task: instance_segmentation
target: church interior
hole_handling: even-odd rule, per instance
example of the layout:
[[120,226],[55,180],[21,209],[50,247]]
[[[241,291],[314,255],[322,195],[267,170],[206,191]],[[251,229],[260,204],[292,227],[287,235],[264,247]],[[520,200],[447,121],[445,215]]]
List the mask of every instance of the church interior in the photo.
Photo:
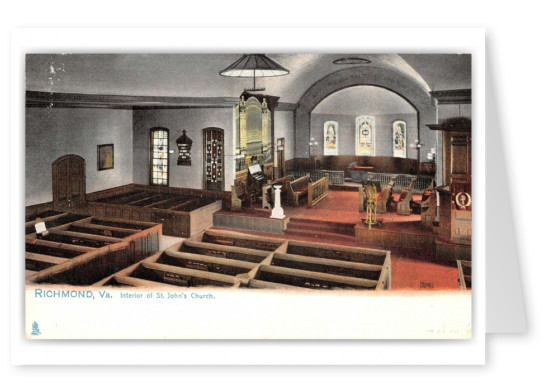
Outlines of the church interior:
[[27,284],[66,284],[78,286],[186,289],[190,287],[272,289],[424,291],[428,290],[469,291],[471,286],[472,191],[471,168],[471,55],[467,54],[26,54],[25,149],[25,274]]

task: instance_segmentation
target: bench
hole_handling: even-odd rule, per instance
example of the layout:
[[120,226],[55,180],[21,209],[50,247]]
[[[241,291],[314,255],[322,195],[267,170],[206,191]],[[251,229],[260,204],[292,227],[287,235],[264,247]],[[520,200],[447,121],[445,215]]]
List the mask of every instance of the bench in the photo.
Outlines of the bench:
[[411,207],[411,202],[415,183],[415,179],[412,179],[410,185],[407,189],[402,190],[400,197],[397,203],[397,214],[402,215],[411,215],[412,210]]
[[[360,187],[359,192],[360,203],[359,208],[359,212],[365,212],[366,196],[366,186],[373,185],[378,189],[377,200],[377,213],[387,213],[387,208],[388,204],[392,201],[392,194],[395,183],[393,179],[384,188],[380,189],[380,185],[378,181],[366,181],[363,187]],[[377,187],[377,183],[379,186]]]
[[434,190],[434,181],[432,181],[429,187],[423,190],[422,195],[421,201],[417,202],[413,201],[412,204],[412,208],[414,212],[414,213],[418,213],[421,214],[429,208],[430,198],[431,195]]
[[397,201],[397,205],[396,210],[399,215],[410,215],[412,212],[411,206],[412,202],[412,198],[416,180],[416,176],[408,179],[410,179],[410,183],[408,187],[402,190],[399,200]]
[[275,201],[275,189],[272,187],[275,185],[280,185],[281,194],[280,198],[282,203],[287,199],[287,191],[288,183],[294,180],[294,175],[288,175],[283,177],[282,177],[272,181],[270,185],[266,185],[262,188],[266,187],[267,191],[263,191],[262,207],[264,208],[268,207],[271,209]]
[[395,184],[394,180],[391,180],[388,185],[383,188],[379,194],[379,196],[377,202],[377,213],[387,213],[387,207],[390,203],[392,201],[392,197],[393,189]]
[[295,206],[299,207],[299,198],[303,196],[308,194],[308,185],[310,182],[310,175],[306,175],[295,180],[288,182],[287,189],[287,198],[288,202],[292,202]]
[[233,211],[240,210],[244,206],[252,207],[252,197],[248,190],[247,186],[245,182],[236,180],[234,186],[231,186],[231,210]]
[[458,290],[471,290],[471,283],[472,263],[471,261],[461,260],[457,260],[458,274]]
[[399,199],[397,203],[397,208],[396,210],[397,214],[402,215],[410,215],[411,211],[410,204],[412,196],[408,190],[403,190],[401,191]]

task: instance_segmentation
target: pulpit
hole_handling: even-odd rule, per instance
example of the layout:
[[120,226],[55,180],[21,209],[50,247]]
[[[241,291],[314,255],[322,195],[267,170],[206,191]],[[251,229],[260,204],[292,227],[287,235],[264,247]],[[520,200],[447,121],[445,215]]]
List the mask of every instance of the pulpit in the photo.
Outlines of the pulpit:
[[471,227],[472,214],[471,209],[472,200],[471,187],[471,119],[460,117],[449,119],[438,125],[427,125],[431,130],[443,131],[443,146],[442,150],[443,172],[443,186],[438,189],[440,204],[440,209],[439,237],[457,243],[470,245],[472,236]]

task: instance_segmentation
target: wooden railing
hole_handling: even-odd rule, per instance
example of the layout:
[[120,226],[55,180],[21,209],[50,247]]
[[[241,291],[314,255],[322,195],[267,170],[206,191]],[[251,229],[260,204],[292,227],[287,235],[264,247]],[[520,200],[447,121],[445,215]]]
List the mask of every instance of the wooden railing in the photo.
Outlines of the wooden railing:
[[312,207],[320,201],[327,196],[329,187],[329,174],[325,174],[324,177],[312,183],[308,183],[308,207]]
[[297,171],[293,171],[296,178],[307,175],[310,175],[312,181],[316,181],[322,178],[327,174],[329,175],[329,186],[336,186],[343,185],[344,181],[344,171],[326,170],[301,170]]
[[[366,180],[377,181],[380,183],[381,188],[387,187],[390,181],[395,181],[394,192],[400,192],[405,189],[408,189],[415,194],[422,194],[422,192],[430,186],[434,178],[430,176],[418,175],[400,174],[378,173],[368,173],[365,178]],[[413,179],[415,182],[413,188],[409,188]]]
[[324,176],[328,175],[329,177],[329,185],[332,186],[339,185],[343,185],[344,181],[344,171],[324,170],[315,170],[311,172],[311,176],[313,181],[316,181],[323,178]]

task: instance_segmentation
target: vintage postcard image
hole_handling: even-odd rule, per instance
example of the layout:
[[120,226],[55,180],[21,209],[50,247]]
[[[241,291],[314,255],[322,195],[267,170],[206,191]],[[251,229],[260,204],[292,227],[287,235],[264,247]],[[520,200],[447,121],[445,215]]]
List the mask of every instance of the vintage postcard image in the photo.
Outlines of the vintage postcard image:
[[471,339],[471,301],[473,209],[482,202],[473,192],[472,93],[472,55],[468,53],[280,53],[25,53],[25,236],[18,239],[25,242],[25,332],[27,339],[196,339]]

